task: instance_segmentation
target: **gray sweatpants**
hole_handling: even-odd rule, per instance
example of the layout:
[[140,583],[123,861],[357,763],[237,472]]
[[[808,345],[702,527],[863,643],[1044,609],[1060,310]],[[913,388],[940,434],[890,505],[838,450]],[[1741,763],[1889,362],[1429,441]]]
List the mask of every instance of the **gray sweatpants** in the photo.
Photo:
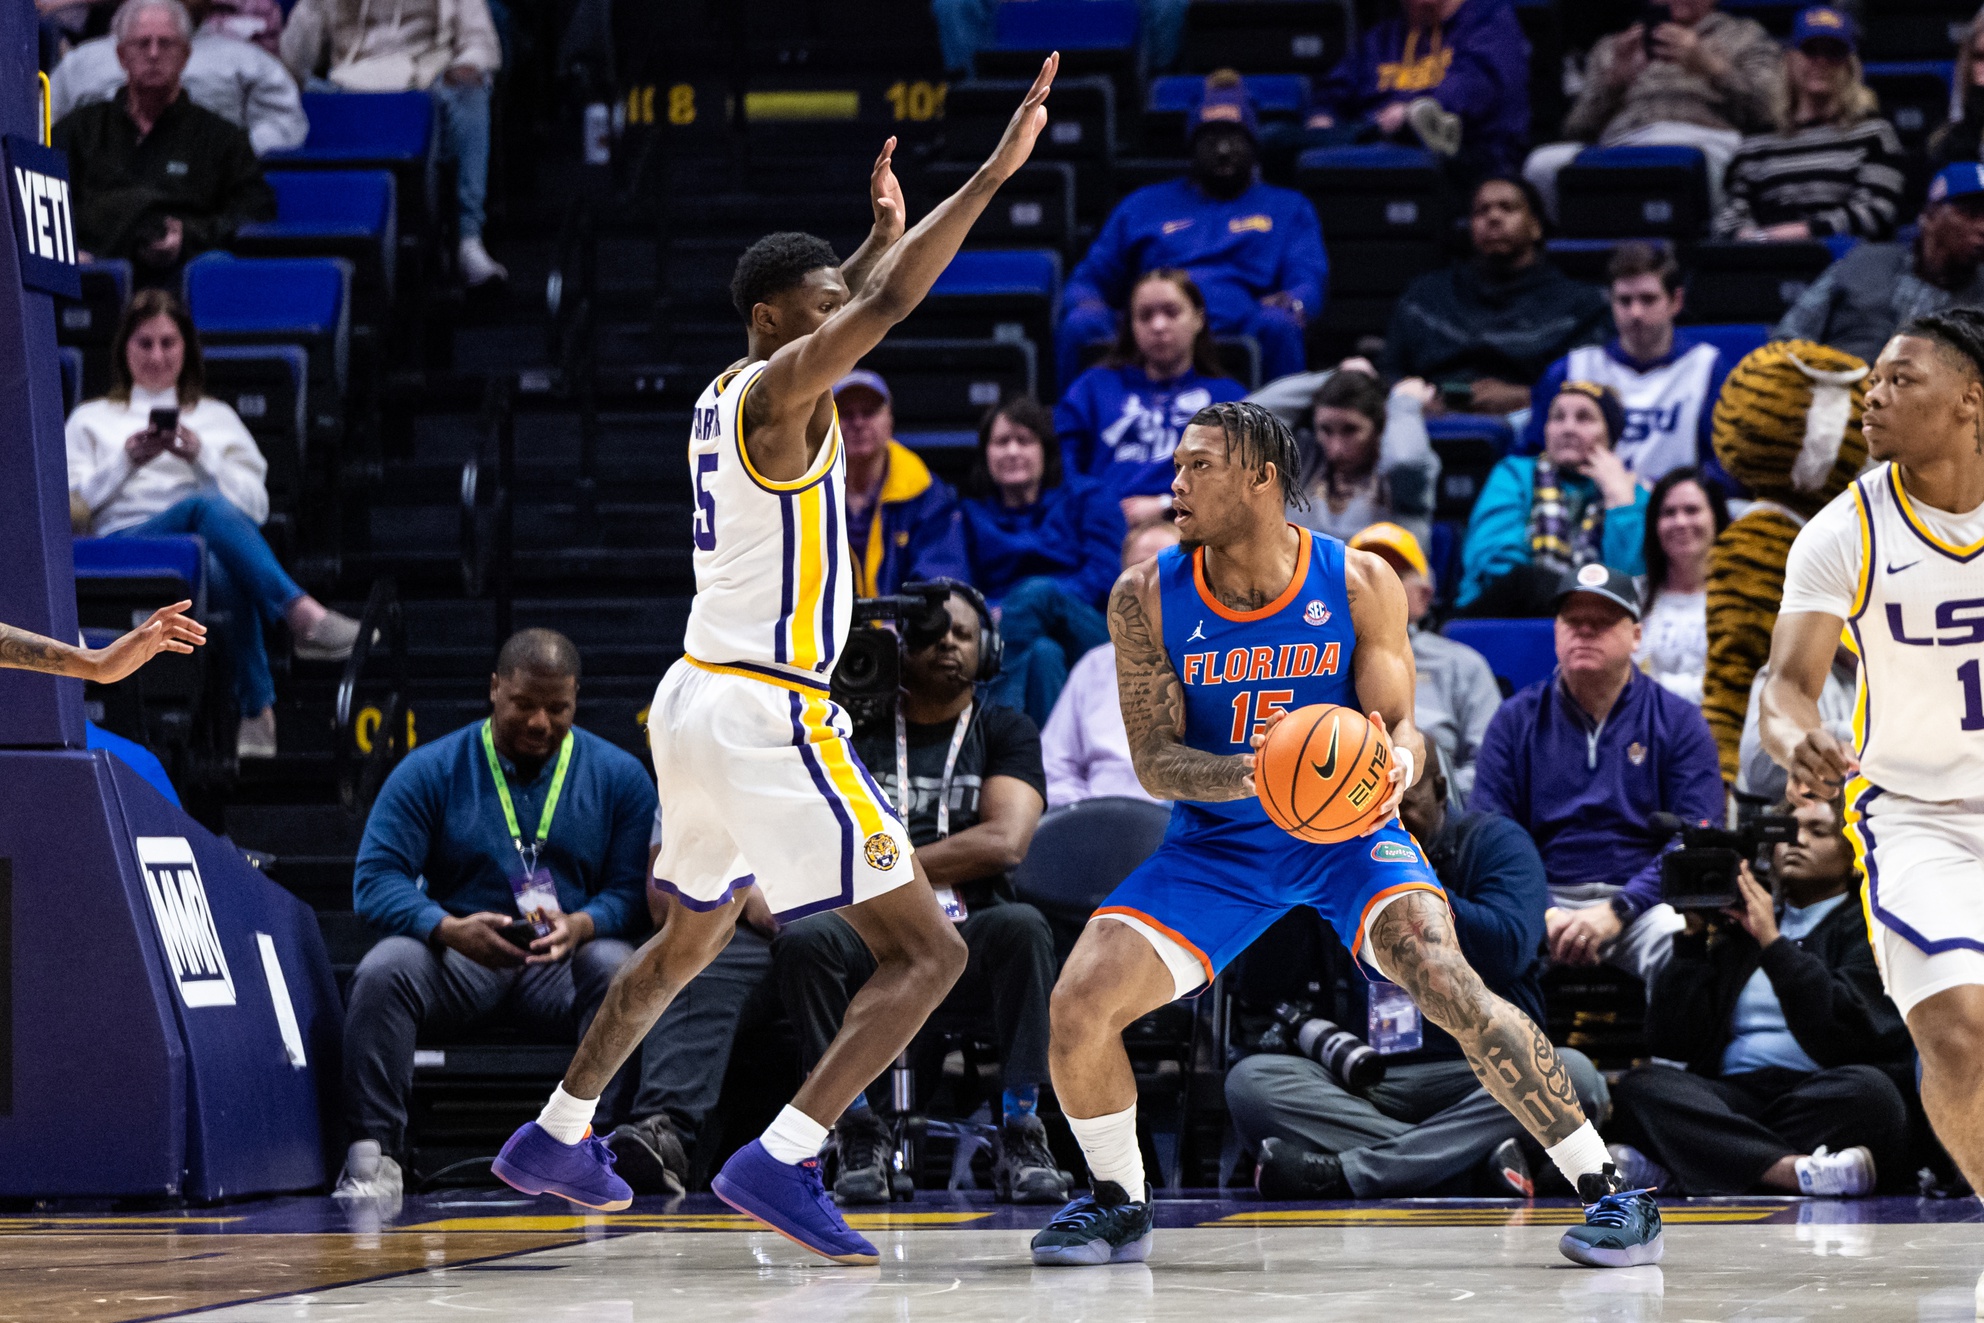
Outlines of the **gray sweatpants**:
[[[1390,1066],[1383,1082],[1362,1094],[1349,1092],[1322,1066],[1306,1057],[1264,1053],[1244,1058],[1230,1070],[1226,1083],[1227,1103],[1240,1140],[1253,1149],[1268,1137],[1290,1141],[1339,1156],[1347,1184],[1358,1198],[1404,1197],[1424,1193],[1454,1179],[1464,1180],[1501,1142],[1527,1134],[1522,1125],[1481,1086],[1465,1060],[1453,1059]],[[1611,1109],[1606,1081],[1586,1055],[1573,1049],[1557,1048],[1589,1121],[1601,1126]]]

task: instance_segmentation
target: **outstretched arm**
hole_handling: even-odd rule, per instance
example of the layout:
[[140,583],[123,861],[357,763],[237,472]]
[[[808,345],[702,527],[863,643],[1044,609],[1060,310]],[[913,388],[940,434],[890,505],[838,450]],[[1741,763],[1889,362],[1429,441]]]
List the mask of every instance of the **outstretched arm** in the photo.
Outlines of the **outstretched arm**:
[[[798,429],[779,428],[773,436],[755,436],[765,425],[810,417],[822,395],[859,363],[895,325],[918,305],[950,262],[998,187],[1026,161],[1047,118],[1044,106],[1058,63],[1058,54],[1049,56],[991,156],[966,184],[876,257],[868,257],[872,241],[855,254],[859,291],[817,330],[775,351],[745,402],[746,429],[754,447],[753,458],[768,472],[803,454],[805,440]],[[755,447],[764,444],[789,446],[793,454],[759,456]],[[885,150],[871,188],[880,188],[889,152]],[[792,471],[804,470],[803,458]]]
[[900,186],[892,170],[892,154],[898,140],[892,136],[885,143],[871,171],[871,205],[875,219],[870,233],[859,248],[842,264],[841,275],[851,294],[858,295],[862,292],[880,259],[905,233],[906,211]]
[[192,605],[188,600],[155,611],[149,619],[102,649],[89,649],[66,644],[0,623],[0,667],[27,670],[96,681],[107,684],[125,678],[162,650],[187,654],[204,641],[206,627],[182,614]]
[[1818,704],[1844,625],[1842,618],[1823,612],[1805,611],[1779,614],[1773,632],[1768,675],[1760,702],[1759,735],[1771,758],[1789,771],[1788,795],[1796,802],[1831,800],[1858,767],[1857,758],[1824,727]]
[[1156,563],[1150,560],[1123,572],[1111,594],[1108,623],[1115,652],[1121,706],[1135,770],[1144,789],[1157,798],[1211,802],[1241,799],[1254,794],[1254,755],[1219,755],[1188,747],[1182,742],[1186,726],[1185,698],[1182,684],[1162,644]]

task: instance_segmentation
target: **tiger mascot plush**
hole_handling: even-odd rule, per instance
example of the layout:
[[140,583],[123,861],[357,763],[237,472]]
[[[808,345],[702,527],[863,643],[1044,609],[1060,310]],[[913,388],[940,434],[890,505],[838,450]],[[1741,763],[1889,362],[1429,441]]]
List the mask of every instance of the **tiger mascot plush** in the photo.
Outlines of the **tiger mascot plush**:
[[1702,708],[1717,741],[1723,778],[1734,784],[1752,680],[1768,658],[1789,549],[1799,529],[1852,481],[1866,463],[1866,448],[1860,425],[1868,364],[1850,354],[1812,341],[1774,341],[1750,353],[1730,372],[1713,411],[1712,440],[1718,461],[1756,500],[1720,534],[1711,552],[1707,586],[1708,651]]

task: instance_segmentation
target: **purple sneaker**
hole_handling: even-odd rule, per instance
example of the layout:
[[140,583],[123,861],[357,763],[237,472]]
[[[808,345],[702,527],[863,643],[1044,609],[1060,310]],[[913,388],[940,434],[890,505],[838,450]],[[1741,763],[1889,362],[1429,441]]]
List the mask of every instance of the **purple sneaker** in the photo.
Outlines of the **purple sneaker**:
[[850,1229],[822,1184],[817,1157],[795,1165],[778,1162],[758,1140],[736,1151],[712,1182],[712,1191],[729,1206],[760,1221],[810,1251],[844,1265],[875,1265],[880,1256],[869,1241]]
[[562,1144],[534,1121],[521,1126],[505,1144],[491,1166],[495,1175],[519,1191],[533,1195],[551,1193],[579,1205],[602,1211],[620,1211],[630,1206],[633,1190],[612,1171],[616,1155],[589,1130],[579,1144]]

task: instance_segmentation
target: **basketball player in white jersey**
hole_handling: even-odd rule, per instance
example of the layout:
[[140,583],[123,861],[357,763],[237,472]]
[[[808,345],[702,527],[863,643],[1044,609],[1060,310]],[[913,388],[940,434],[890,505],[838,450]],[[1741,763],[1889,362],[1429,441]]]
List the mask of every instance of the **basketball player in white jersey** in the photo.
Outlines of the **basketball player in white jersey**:
[[544,1114],[511,1137],[494,1170],[512,1186],[607,1210],[628,1206],[632,1191],[611,1171],[612,1155],[588,1128],[601,1090],[673,998],[731,939],[741,890],[754,884],[781,919],[839,908],[872,950],[878,969],[849,1005],[841,1032],[794,1099],[761,1138],[733,1155],[712,1184],[724,1201],[837,1263],[876,1263],[875,1246],[849,1229],[821,1184],[816,1155],[838,1116],[899,1054],[965,968],[966,951],[914,857],[905,829],[852,750],[848,718],[828,697],[828,679],[850,628],[853,591],[844,499],[845,462],[831,390],[925,296],[997,189],[1027,158],[1041,129],[1058,55],[1049,57],[992,155],[967,184],[906,233],[887,143],[870,180],[876,224],[866,243],[843,265],[823,241],[801,234],[771,234],[744,253],[733,282],[733,300],[748,326],[748,354],[705,390],[693,414],[689,460],[696,501],[693,532],[697,587],[680,659],[660,683],[648,716],[663,828],[651,884],[675,898],[665,929],[620,971]]
[[[1774,759],[1789,770],[1791,795],[1800,802],[1845,796],[1848,826],[1866,876],[1862,903],[1886,989],[1905,1017],[1922,1059],[1921,1099],[1940,1139],[1975,1189],[1984,1191],[1984,673],[1984,309],[1957,308],[1912,321],[1887,343],[1869,374],[1862,428],[1871,458],[1882,462],[1814,517],[1793,543],[1761,707],[1761,737]],[[1850,749],[1824,729],[1816,703],[1842,633],[1861,659]]]

